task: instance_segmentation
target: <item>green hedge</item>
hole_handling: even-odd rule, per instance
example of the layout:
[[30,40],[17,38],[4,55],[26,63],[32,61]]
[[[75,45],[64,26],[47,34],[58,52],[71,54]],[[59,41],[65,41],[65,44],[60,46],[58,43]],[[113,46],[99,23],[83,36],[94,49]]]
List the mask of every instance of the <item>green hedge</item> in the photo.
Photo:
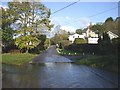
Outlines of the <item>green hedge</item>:
[[82,44],[87,43],[87,40],[85,40],[81,38],[75,38],[74,44]]

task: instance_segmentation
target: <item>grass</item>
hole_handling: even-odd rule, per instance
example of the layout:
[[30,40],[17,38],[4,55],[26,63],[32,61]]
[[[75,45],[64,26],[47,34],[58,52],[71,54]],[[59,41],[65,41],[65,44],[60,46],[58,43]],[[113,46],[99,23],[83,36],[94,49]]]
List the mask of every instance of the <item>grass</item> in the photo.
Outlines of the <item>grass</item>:
[[19,53],[15,54],[9,53],[4,53],[6,54],[2,54],[2,62],[3,64],[16,65],[22,65],[29,62],[30,60],[36,56],[38,55],[26,53]]
[[74,63],[78,64],[82,64],[97,68],[100,68],[115,72],[119,73],[117,72],[119,72],[118,69],[118,58],[114,56],[110,55],[106,56],[98,55],[87,55],[87,56],[81,59],[75,60],[76,62]]
[[79,55],[79,53],[72,51],[61,49],[57,48],[57,51],[59,55]]

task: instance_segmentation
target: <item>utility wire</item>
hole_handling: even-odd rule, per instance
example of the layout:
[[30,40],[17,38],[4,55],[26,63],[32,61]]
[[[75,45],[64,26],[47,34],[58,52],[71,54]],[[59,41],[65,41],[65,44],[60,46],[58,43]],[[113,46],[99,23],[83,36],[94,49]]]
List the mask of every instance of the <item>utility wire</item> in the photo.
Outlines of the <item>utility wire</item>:
[[[116,7],[103,11],[93,15],[87,17],[90,18],[91,18],[98,15],[108,12],[117,8],[120,7],[119,5],[118,7]],[[76,20],[70,23],[64,24],[63,26],[74,23],[79,21],[77,18]]]
[[80,0],[77,1],[72,3],[56,11],[50,14],[54,14],[62,10],[64,10],[64,9],[69,7],[79,2]]

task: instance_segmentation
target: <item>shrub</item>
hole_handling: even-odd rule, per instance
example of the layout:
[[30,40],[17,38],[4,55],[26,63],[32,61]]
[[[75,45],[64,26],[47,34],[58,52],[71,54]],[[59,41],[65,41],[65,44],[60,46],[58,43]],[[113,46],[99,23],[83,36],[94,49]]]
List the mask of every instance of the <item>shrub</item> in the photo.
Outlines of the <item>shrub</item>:
[[87,43],[87,41],[81,38],[75,38],[75,39],[74,43],[77,44],[82,44]]

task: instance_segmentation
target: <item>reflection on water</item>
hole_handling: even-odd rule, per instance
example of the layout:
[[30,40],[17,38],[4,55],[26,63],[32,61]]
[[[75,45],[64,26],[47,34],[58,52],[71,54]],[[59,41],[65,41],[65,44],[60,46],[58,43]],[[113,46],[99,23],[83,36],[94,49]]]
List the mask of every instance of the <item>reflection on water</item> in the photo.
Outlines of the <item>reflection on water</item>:
[[3,84],[3,88],[7,87],[11,88],[15,87],[13,88],[66,88],[64,87],[73,88],[91,88],[99,88],[110,87],[114,87],[116,86],[110,83],[109,83],[103,79],[94,74],[95,73],[90,72],[89,68],[85,66],[72,64],[70,63],[46,63],[43,65],[28,65],[30,64],[23,66],[15,66],[3,65],[3,76],[2,80]]

